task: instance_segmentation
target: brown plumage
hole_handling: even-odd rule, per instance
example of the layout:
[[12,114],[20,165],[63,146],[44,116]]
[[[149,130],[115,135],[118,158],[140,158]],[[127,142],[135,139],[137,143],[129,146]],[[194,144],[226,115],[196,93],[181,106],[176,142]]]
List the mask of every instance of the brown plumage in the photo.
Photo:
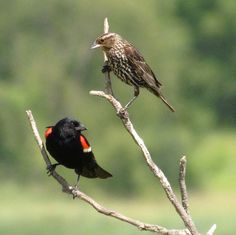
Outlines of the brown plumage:
[[128,103],[124,108],[128,108],[131,104],[137,97],[139,94],[139,88],[142,87],[146,88],[158,97],[168,106],[170,110],[174,112],[173,106],[169,105],[165,98],[160,91],[161,83],[157,79],[150,67],[145,61],[143,57],[135,47],[130,43],[124,39],[119,35],[115,33],[107,33],[98,37],[91,48],[96,48],[101,47],[106,54],[108,59],[108,67],[104,67],[105,71],[107,69],[112,71],[116,76],[124,82],[134,87],[134,96]]

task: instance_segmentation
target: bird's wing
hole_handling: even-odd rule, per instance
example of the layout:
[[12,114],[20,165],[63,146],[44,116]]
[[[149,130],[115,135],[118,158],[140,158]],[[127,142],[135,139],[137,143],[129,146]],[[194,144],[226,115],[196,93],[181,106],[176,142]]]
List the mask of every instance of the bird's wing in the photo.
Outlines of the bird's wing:
[[88,153],[93,151],[92,150],[90,145],[85,137],[85,135],[84,137],[81,133],[79,139],[80,137],[80,143],[82,147],[84,153]]
[[125,53],[127,57],[128,61],[133,68],[134,66],[134,70],[137,75],[137,78],[142,78],[146,83],[152,87],[156,87],[156,86],[160,87],[162,85],[157,79],[155,75],[148,64],[145,61],[143,57],[136,48],[130,44],[124,47]]

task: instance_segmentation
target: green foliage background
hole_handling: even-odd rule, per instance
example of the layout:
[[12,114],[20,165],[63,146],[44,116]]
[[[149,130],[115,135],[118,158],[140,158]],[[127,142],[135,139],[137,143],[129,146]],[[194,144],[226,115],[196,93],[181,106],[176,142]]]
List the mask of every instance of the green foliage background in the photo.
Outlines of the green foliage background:
[[[26,117],[25,110],[32,109],[42,136],[46,127],[66,116],[74,117],[84,123],[89,130],[86,134],[91,143],[98,162],[113,174],[115,178],[105,181],[81,179],[81,188],[92,194],[101,193],[113,198],[127,197],[142,198],[163,195],[161,189],[152,187],[156,182],[145,165],[140,153],[128,134],[123,129],[112,108],[103,100],[89,95],[89,90],[104,89],[104,81],[101,72],[103,58],[100,50],[92,51],[90,47],[95,38],[102,33],[104,16],[109,18],[110,30],[118,33],[131,42],[140,50],[163,84],[162,91],[177,111],[173,114],[155,97],[145,90],[141,90],[140,96],[130,110],[130,116],[136,128],[149,148],[153,158],[163,170],[173,185],[177,186],[178,161],[183,154],[188,156],[188,185],[191,190],[198,192],[235,192],[236,138],[236,69],[235,65],[236,57],[236,21],[235,16],[236,4],[233,0],[223,1],[219,0],[211,1],[200,0],[186,1],[181,0],[175,1],[138,0],[132,1],[96,1],[16,0],[0,2],[0,176],[1,184],[15,184],[31,188],[34,184],[45,192],[56,184],[47,178],[43,163],[33,139]],[[132,88],[127,86],[114,77],[112,81],[115,94],[124,105],[133,93]],[[60,172],[68,178],[71,183],[75,183],[75,174],[70,170],[58,168]]]

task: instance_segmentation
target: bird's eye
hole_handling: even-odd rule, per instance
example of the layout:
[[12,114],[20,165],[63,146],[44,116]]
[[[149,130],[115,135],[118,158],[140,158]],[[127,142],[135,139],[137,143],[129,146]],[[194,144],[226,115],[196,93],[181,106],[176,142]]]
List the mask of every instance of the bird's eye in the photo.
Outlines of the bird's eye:
[[104,39],[100,39],[100,42],[103,43],[104,41]]

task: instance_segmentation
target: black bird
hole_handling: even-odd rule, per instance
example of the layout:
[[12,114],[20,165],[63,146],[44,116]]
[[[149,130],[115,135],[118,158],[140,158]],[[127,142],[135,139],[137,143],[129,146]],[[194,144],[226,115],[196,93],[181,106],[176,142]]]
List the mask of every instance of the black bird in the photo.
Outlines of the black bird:
[[131,104],[135,100],[139,94],[139,88],[142,87],[147,88],[151,92],[158,97],[168,106],[170,110],[174,112],[174,108],[170,105],[160,91],[161,83],[157,79],[155,75],[149,66],[145,61],[143,57],[135,47],[130,43],[124,39],[119,35],[115,33],[105,33],[97,38],[91,48],[92,49],[100,47],[105,53],[108,59],[108,65],[103,67],[103,72],[108,71],[113,71],[116,76],[124,82],[134,87],[134,96],[128,103],[125,107],[126,110]]
[[82,131],[87,130],[85,126],[78,121],[68,118],[64,118],[56,123],[55,126],[48,126],[45,132],[46,143],[46,147],[51,156],[55,159],[58,163],[51,166],[49,170],[54,170],[57,165],[62,165],[68,168],[74,169],[78,176],[77,183],[78,183],[80,175],[89,178],[100,178],[104,179],[113,176],[98,165],[96,161],[90,145],[85,136],[81,134]]

